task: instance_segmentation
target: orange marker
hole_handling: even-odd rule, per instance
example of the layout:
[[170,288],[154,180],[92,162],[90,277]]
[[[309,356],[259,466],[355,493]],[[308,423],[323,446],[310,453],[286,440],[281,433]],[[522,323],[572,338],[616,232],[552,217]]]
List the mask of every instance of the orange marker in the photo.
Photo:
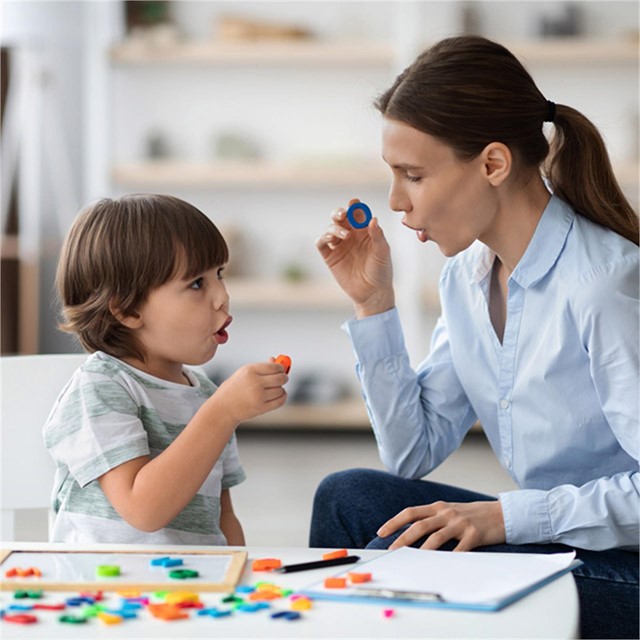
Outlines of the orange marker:
[[344,557],[348,555],[348,553],[346,549],[342,549],[335,551],[326,553],[322,555],[322,560],[327,560]]
[[290,357],[286,355],[278,355],[275,359],[275,363],[281,364],[285,369],[285,373],[288,374],[290,370],[292,362]]

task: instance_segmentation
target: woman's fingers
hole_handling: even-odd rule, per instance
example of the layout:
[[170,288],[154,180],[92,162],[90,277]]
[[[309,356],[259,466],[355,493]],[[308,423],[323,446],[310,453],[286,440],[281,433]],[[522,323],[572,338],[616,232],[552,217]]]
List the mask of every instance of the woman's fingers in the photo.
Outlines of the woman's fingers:
[[390,545],[389,549],[392,550],[405,546],[410,546],[425,536],[430,536],[429,541],[435,534],[432,532],[440,531],[445,523],[442,518],[435,516],[422,519],[415,522],[401,535]]
[[347,239],[350,234],[350,230],[343,227],[338,224],[331,224],[325,231],[322,236],[316,240],[316,248],[322,252],[325,248],[334,249],[339,245],[341,241]]
[[402,527],[415,522],[429,516],[432,512],[432,505],[424,505],[405,508],[395,516],[382,525],[377,532],[377,536],[386,537],[394,533]]

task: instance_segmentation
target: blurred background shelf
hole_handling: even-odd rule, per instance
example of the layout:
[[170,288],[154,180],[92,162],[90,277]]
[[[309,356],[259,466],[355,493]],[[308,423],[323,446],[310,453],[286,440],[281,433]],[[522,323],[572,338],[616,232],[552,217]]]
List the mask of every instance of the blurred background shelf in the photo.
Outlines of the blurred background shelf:
[[[334,281],[325,281],[303,280],[299,282],[289,282],[285,280],[252,278],[228,277],[225,281],[231,300],[232,308],[238,308],[272,310],[284,309],[289,310],[333,310],[342,311],[346,313],[352,310],[352,304],[347,296]],[[422,304],[428,309],[434,312],[438,312],[440,308],[438,291],[436,286],[425,286],[422,290]]]
[[[341,65],[390,66],[394,63],[395,55],[393,46],[388,42],[354,41],[322,41],[311,40],[299,42],[220,42],[195,41],[179,43],[163,46],[149,46],[134,42],[124,42],[111,49],[110,56],[112,62],[121,65],[160,65],[164,64],[241,65],[285,64],[289,66],[312,65]],[[638,59],[638,42],[631,38],[616,40],[581,37],[563,37],[538,39],[505,41],[505,45],[515,54],[530,62],[563,63],[571,62],[584,63],[633,62]]]
[[338,310],[347,313],[351,307],[350,300],[342,290],[332,281],[313,281],[305,280],[298,282],[290,282],[283,280],[271,280],[256,278],[241,278],[237,277],[225,279],[233,308],[239,307],[251,309],[294,310]]
[[287,187],[298,188],[325,186],[360,187],[386,185],[389,178],[389,172],[383,164],[373,165],[369,163],[355,164],[350,163],[318,164],[301,161],[297,163],[279,163],[262,161],[250,162],[227,161],[202,163],[176,160],[166,160],[117,164],[112,171],[113,182],[121,186],[135,186],[156,187],[165,185],[175,187],[220,188],[230,188],[246,186],[273,188]]
[[218,42],[196,41],[180,43],[164,46],[148,46],[134,42],[124,42],[111,49],[110,58],[113,63],[123,65],[195,64],[206,65],[259,65],[274,64],[292,66],[327,65],[340,65],[387,66],[393,64],[394,52],[392,45],[386,42],[356,41],[334,41],[310,40],[308,41],[256,42]]
[[266,428],[309,429],[315,428],[328,429],[346,429],[371,430],[364,402],[361,398],[354,398],[330,404],[322,405],[298,404],[289,404],[277,410],[263,415],[256,419],[242,423],[241,428]]
[[535,63],[540,62],[554,64],[574,63],[578,64],[619,63],[638,63],[638,41],[632,37],[617,40],[577,37],[564,37],[562,38],[547,38],[535,40],[505,40],[504,44],[517,56],[528,62]]

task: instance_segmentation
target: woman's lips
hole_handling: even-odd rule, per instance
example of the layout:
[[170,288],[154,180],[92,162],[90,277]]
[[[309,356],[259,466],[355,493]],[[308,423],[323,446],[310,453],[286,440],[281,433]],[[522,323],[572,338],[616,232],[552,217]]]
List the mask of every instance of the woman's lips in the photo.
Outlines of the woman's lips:
[[214,333],[214,338],[218,344],[223,344],[227,342],[229,337],[226,329],[232,321],[232,316],[229,316],[223,325],[218,331]]
[[424,228],[417,229],[417,228],[412,227],[405,222],[403,220],[402,224],[408,228],[416,232],[416,235],[419,241],[423,243],[430,239],[427,233]]

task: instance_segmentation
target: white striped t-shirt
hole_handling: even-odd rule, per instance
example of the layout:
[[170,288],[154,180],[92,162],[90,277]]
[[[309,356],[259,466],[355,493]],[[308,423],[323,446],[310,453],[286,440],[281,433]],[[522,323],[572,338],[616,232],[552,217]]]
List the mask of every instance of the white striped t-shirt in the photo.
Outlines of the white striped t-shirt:
[[[58,398],[44,427],[44,442],[57,465],[52,496],[52,505],[55,517],[51,538],[52,542],[225,545],[226,540],[219,526],[221,491],[244,481],[245,475],[239,460],[235,433],[231,438],[209,475],[192,500],[166,527],[152,533],[138,531],[120,517],[102,491],[97,479],[109,470],[137,457],[149,455],[153,458],[161,453],[174,441],[204,402],[215,392],[216,386],[202,373],[184,368],[190,386],[169,382],[147,374],[103,352],[95,352],[74,374]],[[166,477],[167,485],[175,480]]]

